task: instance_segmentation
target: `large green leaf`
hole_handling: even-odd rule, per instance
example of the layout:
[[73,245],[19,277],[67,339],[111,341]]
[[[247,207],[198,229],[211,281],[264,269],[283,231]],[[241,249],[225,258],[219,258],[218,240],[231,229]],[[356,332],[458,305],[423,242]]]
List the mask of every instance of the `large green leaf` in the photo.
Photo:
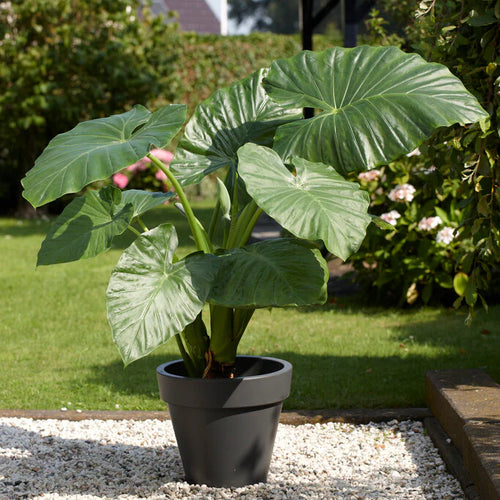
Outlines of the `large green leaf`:
[[85,196],[76,198],[70,202],[51,227],[39,251],[37,265],[46,265],[73,261],[93,257],[109,249],[114,237],[122,233],[127,229],[133,218],[157,206],[173,196],[173,193],[157,193],[138,190],[129,190],[122,192],[111,185],[99,192],[91,191]]
[[235,169],[237,164],[237,151],[239,147],[248,142],[268,145],[272,144],[274,133],[277,126],[302,117],[300,109],[286,109],[270,100],[262,87],[261,80],[268,70],[261,70],[227,88],[219,90],[198,106],[186,127],[183,139],[179,143],[174,159],[170,167],[183,184],[197,183],[206,175],[220,168],[227,167]]
[[336,47],[322,52],[302,52],[291,58],[274,61],[264,83],[264,87],[272,99],[281,105],[319,108],[322,112],[313,118],[284,125],[277,130],[274,149],[286,160],[293,155],[332,165],[341,172],[363,169],[386,163],[412,150],[427,138],[435,128],[452,124],[476,122],[488,116],[476,99],[445,66],[427,62],[416,54],[407,54],[394,47],[361,47],[350,49]]
[[178,241],[175,229],[171,224],[165,224],[143,234],[122,254],[111,276],[107,292],[107,302],[108,320],[111,326],[114,340],[126,364],[144,356],[165,342],[171,337],[183,331],[188,324],[192,323],[203,308],[219,266],[219,259],[209,254],[195,254],[177,262],[173,262]]
[[135,214],[132,204],[121,202],[120,190],[112,186],[102,191],[91,191],[86,196],[75,198],[63,211],[51,227],[41,246],[38,256],[37,265],[46,265],[73,261],[93,257],[107,250],[111,245],[112,239],[126,230]]
[[136,106],[126,113],[80,123],[70,131],[56,136],[36,161],[34,166],[22,181],[24,188],[23,195],[33,206],[37,207],[54,200],[65,194],[77,192],[90,183],[108,178],[116,172],[144,157],[153,146],[160,148],[166,146],[184,124],[186,109],[184,105],[168,105],[153,113],[142,106]]
[[142,214],[162,204],[175,195],[173,192],[152,192],[141,190],[130,189],[122,192],[122,204],[132,203],[134,210],[134,217]]
[[221,262],[220,269],[209,299],[213,303],[230,307],[244,307],[297,306],[324,303],[327,297],[326,286],[329,274],[325,261],[318,250],[310,248],[303,243],[292,239],[277,239],[258,243],[241,248],[230,250],[219,256]]
[[367,213],[369,202],[369,195],[360,189],[358,184],[345,180],[332,167],[319,163],[313,163],[300,158],[291,158],[296,171],[294,176],[285,166],[277,153],[268,148],[251,144],[247,144],[239,150],[239,172],[246,185],[248,191],[260,207],[290,232],[300,238],[311,240],[321,239],[329,251],[344,260],[358,249],[365,236],[367,227],[371,219]]

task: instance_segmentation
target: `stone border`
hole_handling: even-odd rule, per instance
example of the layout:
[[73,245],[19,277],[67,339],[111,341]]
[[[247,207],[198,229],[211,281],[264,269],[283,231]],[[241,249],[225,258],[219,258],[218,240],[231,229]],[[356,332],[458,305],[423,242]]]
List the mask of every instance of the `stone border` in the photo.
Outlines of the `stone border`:
[[424,425],[430,438],[433,442],[447,466],[448,471],[458,480],[461,486],[467,500],[481,500],[478,494],[474,484],[465,466],[460,453],[444,430],[441,426],[436,418],[432,417],[424,419]]
[[[461,482],[463,489],[467,491],[467,481],[473,482],[479,496],[468,498],[480,498],[484,500],[500,500],[500,386],[481,369],[471,369],[467,370],[434,370],[426,373],[426,398],[430,409],[442,428],[442,432],[438,429],[435,435],[444,434],[446,444],[452,443],[460,455],[469,478],[461,477],[466,483]],[[436,445],[445,456],[448,448],[437,440]]]
[[[280,424],[297,425],[333,422],[339,422],[357,424],[366,424],[370,422],[381,422],[395,420],[401,421],[408,420],[422,420],[433,415],[427,408],[398,408],[396,409],[336,410],[332,409],[320,410],[295,410],[283,411],[280,418]],[[171,419],[168,410],[162,411],[123,411],[115,410],[109,411],[87,410],[78,411],[72,410],[20,410],[0,409],[0,417],[17,418],[30,418],[38,420],[51,419],[76,421],[89,419],[104,420],[147,420],[151,419],[166,420]]]

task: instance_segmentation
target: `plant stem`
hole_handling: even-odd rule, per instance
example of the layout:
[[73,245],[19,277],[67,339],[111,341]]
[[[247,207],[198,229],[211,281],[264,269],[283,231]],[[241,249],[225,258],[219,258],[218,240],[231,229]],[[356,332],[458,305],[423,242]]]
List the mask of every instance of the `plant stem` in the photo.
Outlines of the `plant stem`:
[[208,236],[211,242],[213,239],[220,211],[220,201],[218,200],[214,209],[209,228]]
[[[184,349],[181,353],[185,362],[186,366],[190,365],[192,370],[189,376],[194,377],[202,377],[206,364],[205,356],[209,348],[210,340],[207,334],[206,328],[202,318],[202,313],[199,313],[195,320],[190,324],[186,326],[184,330],[179,336],[182,341]],[[186,359],[189,359],[188,363],[186,363]]]
[[230,245],[231,236],[233,235],[236,230],[238,219],[238,178],[236,172],[234,175],[234,183],[232,191],[232,194],[230,214],[231,221],[230,222],[229,231],[225,232],[224,236],[223,247],[226,248],[233,248]]
[[195,216],[187,198],[179,182],[166,166],[158,159],[150,153],[146,156],[154,163],[156,167],[163,171],[171,183],[176,193],[177,194],[184,209],[197,247],[197,249],[207,253],[211,253],[212,249],[207,235],[200,222]]
[[230,307],[211,304],[210,307],[211,332],[210,347],[215,361],[224,364],[234,364],[236,359],[236,353],[237,343],[234,342],[234,326],[233,322],[234,318],[234,310]]
[[189,377],[196,377],[196,371],[190,357],[185,348],[181,338],[180,334],[176,334],[175,337],[177,344],[179,350]]
[[248,325],[255,311],[252,307],[247,309],[234,309],[234,341],[237,346],[240,340]]
[[263,210],[259,208],[257,204],[252,200],[249,204],[245,206],[238,219],[236,224],[232,228],[227,243],[227,248],[231,248],[244,246],[247,242],[256,223]]
[[138,236],[141,236],[141,233],[132,226],[130,225],[129,224],[128,229]]
[[136,218],[136,219],[138,223],[141,227],[144,233],[145,232],[149,230],[142,220],[138,215]]

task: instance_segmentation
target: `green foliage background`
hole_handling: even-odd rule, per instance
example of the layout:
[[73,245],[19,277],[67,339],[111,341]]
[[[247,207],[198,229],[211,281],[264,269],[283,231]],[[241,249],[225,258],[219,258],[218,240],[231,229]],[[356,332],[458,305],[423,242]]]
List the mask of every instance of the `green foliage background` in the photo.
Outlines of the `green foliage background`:
[[145,8],[142,21],[138,23],[135,3],[124,0],[33,0],[29,2],[4,2],[0,11],[0,135],[2,142],[0,149],[0,211],[15,208],[18,202],[20,189],[19,180],[52,137],[74,126],[78,121],[103,116],[123,110],[138,102],[150,101],[160,94],[170,100],[174,95],[169,91],[170,69],[176,58],[169,49],[168,36],[176,31],[175,25],[164,26],[161,18],[152,19]]
[[[364,284],[371,284],[378,288],[382,296],[388,296],[389,290],[399,298],[406,298],[410,289],[412,301],[430,301],[433,291],[449,287],[452,279],[454,290],[458,297],[455,301],[456,308],[463,303],[473,306],[498,278],[500,255],[500,114],[498,105],[500,92],[500,0],[450,0],[435,2],[428,0],[418,3],[403,1],[380,0],[378,5],[381,10],[373,12],[369,24],[372,43],[387,45],[398,44],[405,50],[419,52],[426,60],[438,62],[447,66],[477,98],[490,115],[490,123],[466,128],[456,127],[440,130],[421,148],[422,154],[420,168],[437,167],[435,187],[423,195],[424,184],[420,187],[418,203],[421,210],[407,211],[403,234],[395,237],[393,233],[373,234],[367,238],[355,265]],[[457,240],[449,249],[440,248],[440,256],[431,247],[422,253],[422,239],[410,230],[423,216],[440,215],[436,209],[446,199],[449,218],[454,218],[458,234]],[[386,194],[392,185],[390,177],[386,177],[386,184],[380,187]],[[449,185],[459,181],[460,189],[449,190]],[[440,272],[447,267],[449,276],[446,280]],[[362,264],[367,257],[370,262],[369,266]],[[395,31],[391,26],[404,27]],[[436,265],[436,256],[441,261]],[[397,258],[398,266],[393,265]]]

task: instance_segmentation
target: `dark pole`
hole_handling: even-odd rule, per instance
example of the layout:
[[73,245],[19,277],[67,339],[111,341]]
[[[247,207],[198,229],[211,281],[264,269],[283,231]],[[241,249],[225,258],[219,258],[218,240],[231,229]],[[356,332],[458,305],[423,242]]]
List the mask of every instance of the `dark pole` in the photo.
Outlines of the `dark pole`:
[[350,0],[345,3],[345,13],[344,36],[344,47],[349,48],[356,47],[357,43],[357,32],[359,19],[358,21],[357,17],[356,0]]
[[[312,50],[313,46],[313,41],[312,37],[313,33],[313,8],[314,0],[301,0],[301,20],[302,42],[302,46],[303,50]],[[303,111],[304,118],[312,118],[314,115],[314,108],[304,108]]]
[[302,50],[312,50],[313,46],[313,42],[312,38],[313,32],[313,8],[314,0],[301,0],[301,20],[302,42]]
[[344,42],[344,46],[349,48],[356,47],[357,43],[357,36],[359,24],[363,19],[375,5],[375,0],[347,0],[345,4]]

